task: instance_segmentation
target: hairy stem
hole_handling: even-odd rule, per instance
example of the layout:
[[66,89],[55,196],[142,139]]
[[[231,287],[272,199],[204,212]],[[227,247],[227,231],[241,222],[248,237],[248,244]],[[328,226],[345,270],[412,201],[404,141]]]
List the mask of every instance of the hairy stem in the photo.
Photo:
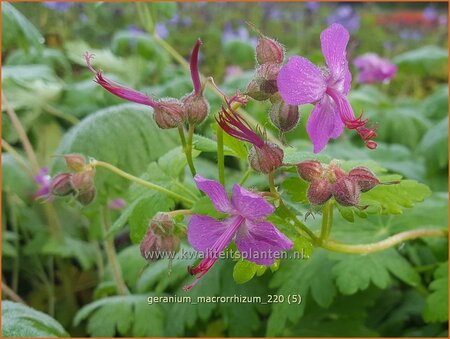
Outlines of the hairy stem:
[[13,301],[19,303],[26,305],[25,301],[17,294],[3,281],[2,282],[2,290],[6,297],[7,297]]
[[321,241],[326,241],[328,238],[330,234],[332,226],[333,220],[333,201],[329,201],[324,205],[323,210],[322,224],[320,236]]
[[274,179],[274,175],[273,171],[269,172],[268,174],[269,188],[271,193],[276,195],[278,194],[276,189]]
[[223,185],[225,185],[225,181],[224,168],[225,168],[224,161],[224,149],[223,136],[223,132],[222,128],[218,125],[217,132],[217,156],[218,168],[219,182]]
[[192,176],[196,176],[196,170],[193,161],[192,154],[193,140],[193,136],[195,127],[193,124],[189,124],[187,143],[185,152],[187,160]]
[[[129,293],[128,289],[124,281],[119,263],[118,261],[113,238],[109,237],[109,238],[103,241],[105,250],[108,260],[117,288],[118,294],[123,295],[128,295]],[[101,222],[103,230],[104,235],[106,235],[108,231],[110,223],[109,216],[109,212],[107,207],[102,208],[102,222]]]
[[417,229],[415,230],[407,231],[399,233],[378,242],[366,244],[350,245],[352,244],[343,244],[335,241],[327,240],[322,242],[321,247],[332,251],[344,253],[355,254],[367,254],[381,251],[387,249],[405,241],[425,237],[448,237],[448,232],[444,230],[434,229]]
[[45,105],[44,108],[45,111],[54,116],[65,120],[70,123],[70,124],[75,125],[81,121],[77,118],[67,113],[61,111],[50,105]]
[[[192,139],[193,135],[192,136],[188,135],[188,140],[186,141],[185,133],[184,131],[184,127],[179,125],[178,129],[182,145],[183,151],[184,152],[192,175],[195,176],[196,173],[192,158]],[[191,132],[191,128],[189,128],[189,135]],[[192,133],[193,134],[193,130]]]
[[38,172],[40,167],[35,153],[29,140],[25,130],[22,125],[18,117],[12,107],[8,103],[3,93],[2,94],[3,100],[6,107],[6,110],[12,124],[17,132],[28,158],[33,168],[34,172]]
[[253,170],[251,169],[253,168],[249,167],[248,168],[242,177],[239,183],[240,186],[243,186],[248,179]]
[[170,197],[183,202],[193,205],[194,201],[179,194],[169,190],[163,187],[134,176],[106,162],[100,161],[91,158],[90,165],[93,167],[101,167],[105,168],[118,175],[128,180],[136,183],[148,188],[165,194]]

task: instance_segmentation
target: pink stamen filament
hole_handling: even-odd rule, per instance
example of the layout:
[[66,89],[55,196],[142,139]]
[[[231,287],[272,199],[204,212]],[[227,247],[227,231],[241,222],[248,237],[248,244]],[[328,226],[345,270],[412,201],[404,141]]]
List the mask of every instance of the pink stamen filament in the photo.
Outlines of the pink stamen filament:
[[244,119],[240,117],[238,113],[231,108],[230,104],[227,111],[223,106],[221,112],[216,120],[220,127],[227,133],[232,136],[236,138],[250,143],[254,145],[259,148],[263,147],[265,144],[263,139],[255,133]]

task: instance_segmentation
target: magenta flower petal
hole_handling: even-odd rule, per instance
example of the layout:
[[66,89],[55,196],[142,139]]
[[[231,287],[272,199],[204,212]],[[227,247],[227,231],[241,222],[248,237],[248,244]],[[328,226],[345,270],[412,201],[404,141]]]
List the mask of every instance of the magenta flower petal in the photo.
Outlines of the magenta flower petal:
[[395,76],[397,69],[396,65],[391,63],[388,59],[381,58],[377,54],[373,53],[367,53],[356,58],[353,63],[358,70],[359,74],[358,81],[361,83],[386,82]]
[[278,258],[281,251],[290,250],[293,245],[292,241],[279,231],[274,225],[269,222],[252,222],[247,220],[243,226],[239,230],[236,237],[236,242],[238,249],[244,258],[261,265],[270,265]]
[[341,24],[332,24],[320,34],[322,51],[328,68],[335,78],[345,78],[348,68],[348,64],[346,56],[346,49],[349,39],[349,33]]
[[226,221],[219,221],[208,216],[197,215],[193,215],[190,220],[188,226],[188,240],[194,249],[198,251],[205,252],[213,246],[216,241],[225,231],[228,225]]
[[306,128],[314,147],[313,148],[314,153],[318,153],[325,148],[330,138],[335,138],[339,137],[343,130],[344,125],[340,117],[335,104],[327,96],[322,101],[315,106],[309,118]]
[[280,95],[285,102],[291,105],[299,105],[309,103],[314,103],[322,98],[326,90],[326,81],[321,71],[305,57],[294,56],[288,59],[290,60],[281,69],[277,78],[277,83]]
[[210,199],[217,211],[224,213],[229,213],[232,208],[227,194],[225,188],[221,184],[214,180],[207,179],[197,174],[194,178],[198,188],[204,192]]
[[273,213],[274,207],[258,194],[251,192],[240,186],[235,184],[232,191],[232,204],[234,208],[239,214],[245,218],[252,220],[259,220]]

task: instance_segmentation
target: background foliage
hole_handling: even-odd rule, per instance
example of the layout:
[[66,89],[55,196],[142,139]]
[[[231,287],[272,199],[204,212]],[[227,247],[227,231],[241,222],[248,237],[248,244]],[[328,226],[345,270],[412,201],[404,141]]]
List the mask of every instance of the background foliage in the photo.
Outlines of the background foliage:
[[[355,78],[349,98],[356,112],[364,111],[367,117],[379,124],[379,149],[370,153],[349,133],[330,144],[322,156],[325,162],[341,158],[344,167],[361,163],[392,179],[391,172],[405,177],[401,189],[382,186],[362,197],[378,204],[381,216],[346,208],[336,211],[332,238],[348,243],[364,243],[417,227],[447,228],[448,204],[448,69],[446,4],[416,4],[258,3],[169,3],[138,4],[128,3],[2,3],[2,92],[17,113],[36,152],[40,166],[48,166],[53,175],[62,170],[62,160],[51,156],[75,151],[108,162],[128,172],[174,190],[199,197],[189,173],[184,173],[186,163],[175,133],[158,129],[151,118],[151,109],[122,102],[94,83],[82,56],[87,50],[96,54],[95,64],[114,80],[159,97],[178,97],[192,89],[188,72],[176,62],[148,31],[155,29],[164,40],[187,59],[195,39],[202,37],[201,72],[213,76],[227,93],[245,89],[254,72],[254,48],[257,37],[244,25],[247,20],[285,45],[289,54],[307,55],[314,63],[323,63],[318,36],[330,21],[340,21],[351,29],[350,60],[363,53],[375,52],[394,61],[400,71],[389,84],[359,85]],[[41,203],[32,199],[37,187],[29,168],[20,140],[2,104],[2,137],[17,153],[3,149],[2,250],[3,282],[29,306],[2,301],[3,336],[345,336],[448,336],[448,239],[420,239],[382,252],[363,256],[340,254],[314,249],[297,238],[295,248],[312,254],[308,260],[287,260],[267,270],[244,261],[220,260],[189,295],[194,299],[198,296],[256,296],[301,294],[302,304],[159,304],[147,305],[147,296],[185,295],[181,287],[191,280],[185,268],[194,262],[176,259],[169,275],[166,260],[146,265],[137,244],[145,233],[148,221],[158,211],[174,209],[175,201],[99,169],[95,179],[98,193],[95,203],[82,209],[75,201],[61,199],[52,202],[54,215]],[[216,177],[214,120],[212,113],[194,137],[195,161],[203,176]],[[112,224],[108,236],[113,235],[119,262],[130,295],[119,296],[109,266],[104,259],[102,223]],[[227,184],[238,182],[247,167],[245,145],[225,137]],[[306,185],[292,172],[276,179],[289,198],[289,206],[303,215]],[[287,135],[290,144],[303,152],[286,151],[286,157],[293,162],[311,154],[304,125],[312,107],[304,106],[300,126]],[[271,132],[276,132],[267,120],[267,103],[251,102],[246,110]],[[252,172],[246,186],[267,189],[265,179]],[[212,206],[203,198],[193,207],[197,213],[212,214]],[[124,198],[128,205],[120,211],[105,208],[115,198]],[[214,113],[220,106],[220,98],[207,92]],[[432,25],[419,24],[432,12],[436,16]],[[143,18],[140,6],[149,6],[151,16]],[[289,226],[280,222],[282,230],[289,235]],[[319,227],[319,219],[310,221],[312,227]],[[275,222],[284,216],[272,215]]]

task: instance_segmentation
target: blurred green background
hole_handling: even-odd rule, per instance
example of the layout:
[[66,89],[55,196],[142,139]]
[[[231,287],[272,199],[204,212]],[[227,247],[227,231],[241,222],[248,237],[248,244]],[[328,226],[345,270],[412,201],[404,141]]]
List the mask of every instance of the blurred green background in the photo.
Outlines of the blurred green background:
[[[323,64],[319,35],[330,23],[339,22],[351,32],[348,54],[354,81],[349,97],[355,112],[361,112],[378,126],[378,150],[368,151],[357,137],[348,131],[327,147],[325,155],[343,160],[374,160],[384,168],[428,185],[435,192],[426,202],[400,216],[365,220],[347,230],[357,239],[371,239],[370,235],[357,236],[363,227],[378,224],[397,231],[406,223],[425,225],[447,225],[448,157],[448,32],[447,3],[170,3],[23,3],[2,3],[2,93],[17,114],[36,152],[39,165],[56,174],[62,165],[52,155],[68,151],[77,151],[112,163],[136,175],[142,174],[150,163],[178,145],[177,136],[170,131],[157,131],[149,120],[150,110],[132,105],[116,106],[124,103],[94,83],[82,56],[88,50],[96,55],[94,64],[113,80],[157,97],[180,97],[193,89],[189,73],[153,36],[153,31],[187,60],[196,38],[203,39],[199,66],[202,74],[213,77],[227,94],[245,88],[254,75],[256,36],[245,22],[251,22],[265,34],[278,40],[286,47],[287,55],[303,55],[317,64]],[[42,205],[32,199],[37,185],[17,159],[26,158],[19,137],[2,104],[3,172],[3,280],[32,307],[51,315],[73,336],[447,336],[448,312],[442,303],[446,296],[447,243],[443,240],[417,240],[387,257],[383,254],[367,256],[368,261],[316,251],[313,259],[299,268],[289,261],[275,274],[268,272],[240,286],[233,281],[233,262],[219,262],[192,295],[258,295],[295,293],[298,285],[305,286],[302,305],[215,304],[191,305],[174,304],[146,305],[142,295],[182,294],[181,288],[187,280],[186,262],[175,262],[172,273],[168,277],[166,260],[146,267],[136,245],[131,244],[127,226],[115,239],[120,264],[132,296],[117,296],[110,272],[101,262],[98,204],[81,210],[74,202],[54,201],[65,239],[62,243],[51,239]],[[397,65],[398,73],[388,84],[359,84],[352,59],[369,52],[376,53]],[[104,205],[117,197],[131,202],[140,191],[106,173],[98,178],[99,200]],[[287,134],[289,144],[303,150],[312,150],[305,129],[311,105],[302,106],[299,128]],[[417,283],[406,283],[381,263],[395,260],[408,263],[419,279]],[[29,318],[45,323],[44,335],[65,333],[58,325],[27,310],[18,310],[7,321]],[[267,118],[268,104],[252,101],[245,109],[268,130],[277,133]],[[234,158],[226,157],[229,184],[239,181],[243,164]],[[205,176],[216,172],[214,155],[204,154],[195,160]],[[197,133],[214,139],[212,113]],[[345,271],[343,265],[378,267],[375,273]],[[359,283],[356,289],[348,289],[339,274],[352,275]],[[221,99],[207,91],[213,113],[220,108]],[[247,184],[261,187],[265,185],[255,174]],[[131,224],[148,218],[144,210]],[[121,212],[112,210],[112,220],[118,220]],[[126,134],[127,127],[136,126],[133,134]]]

